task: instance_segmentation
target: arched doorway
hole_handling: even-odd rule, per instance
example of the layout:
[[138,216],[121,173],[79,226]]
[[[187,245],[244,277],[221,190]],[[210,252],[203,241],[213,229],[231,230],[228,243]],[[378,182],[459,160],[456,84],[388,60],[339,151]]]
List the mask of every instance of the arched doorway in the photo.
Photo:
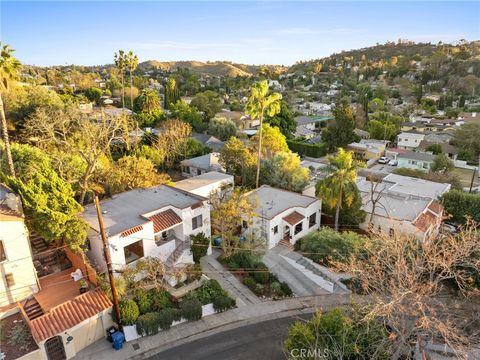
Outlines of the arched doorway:
[[63,341],[61,336],[57,336],[47,340],[45,343],[45,348],[47,355],[48,360],[65,360],[67,359],[64,346]]

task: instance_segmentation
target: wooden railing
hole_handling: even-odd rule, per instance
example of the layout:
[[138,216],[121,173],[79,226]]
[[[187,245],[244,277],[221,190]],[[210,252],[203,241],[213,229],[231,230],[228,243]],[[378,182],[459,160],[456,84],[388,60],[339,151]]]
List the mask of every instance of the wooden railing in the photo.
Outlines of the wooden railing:
[[96,271],[87,261],[82,258],[82,256],[74,252],[68,248],[65,248],[65,252],[67,257],[71,262],[74,269],[80,269],[89,282],[96,286],[97,284],[97,280]]

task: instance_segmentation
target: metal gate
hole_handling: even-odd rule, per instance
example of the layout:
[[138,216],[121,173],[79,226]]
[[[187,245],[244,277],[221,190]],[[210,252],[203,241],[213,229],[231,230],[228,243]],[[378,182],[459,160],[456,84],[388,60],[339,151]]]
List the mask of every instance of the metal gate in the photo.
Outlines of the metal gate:
[[47,354],[48,360],[65,360],[67,359],[62,338],[61,336],[57,336],[47,340],[45,343],[45,349]]

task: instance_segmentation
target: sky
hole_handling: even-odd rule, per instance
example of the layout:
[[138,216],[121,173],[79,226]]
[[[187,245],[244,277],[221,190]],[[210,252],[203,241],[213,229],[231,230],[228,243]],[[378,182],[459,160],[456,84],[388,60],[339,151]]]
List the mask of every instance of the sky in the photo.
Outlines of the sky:
[[183,60],[223,60],[252,64],[292,64],[298,61],[320,58],[344,50],[356,49],[402,38],[420,42],[453,42],[463,38],[469,40],[480,40],[480,2],[424,2],[414,1],[404,2],[382,1],[328,2],[324,1],[294,2],[252,2],[216,1],[212,2],[120,1],[36,1],[32,2],[0,0],[0,39],[16,50],[16,56],[24,63],[44,66],[73,64],[84,65],[99,65],[113,62],[113,53],[119,49],[135,51],[141,61],[150,60],[168,61]]

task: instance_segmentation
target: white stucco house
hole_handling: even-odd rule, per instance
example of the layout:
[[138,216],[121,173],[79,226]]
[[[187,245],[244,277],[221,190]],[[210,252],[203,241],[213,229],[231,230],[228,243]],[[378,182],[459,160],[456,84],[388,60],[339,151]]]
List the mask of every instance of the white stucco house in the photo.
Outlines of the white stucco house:
[[250,234],[265,238],[268,249],[275,247],[281,241],[294,245],[297,240],[311,232],[319,229],[321,218],[321,201],[317,198],[264,185],[257,189],[245,194],[256,207],[255,211],[256,215],[249,227],[246,221],[242,221],[242,231],[245,235]]
[[412,150],[418,148],[421,142],[425,138],[425,134],[421,133],[413,132],[403,132],[397,135],[397,146],[402,149],[408,149]]
[[219,153],[211,153],[200,156],[193,158],[183,160],[180,162],[182,175],[185,177],[189,177],[201,175],[205,173],[213,171],[224,172],[224,170],[219,162]]
[[357,177],[357,183],[362,199],[362,209],[367,213],[365,221],[359,227],[365,230],[369,228],[391,234],[396,232],[415,236],[418,240],[424,240],[430,236],[438,233],[443,215],[443,206],[438,202],[438,198],[444,193],[450,190],[451,184],[437,183],[421,179],[393,174],[389,174],[379,183],[374,183],[363,177]]
[[[193,262],[190,246],[190,236],[203,232],[208,238],[211,234],[210,225],[210,209],[207,198],[167,185],[160,185],[155,187],[144,189],[136,189],[116,195],[109,199],[103,200],[100,205],[103,215],[104,224],[107,235],[114,270],[118,271],[127,266],[134,266],[136,261],[148,257],[159,257],[167,267],[172,268],[180,267]],[[95,205],[85,206],[83,217],[90,226],[88,233],[89,250],[87,254],[94,265],[102,271],[107,267],[104,258]]]
[[36,271],[33,263],[28,231],[25,225],[23,212],[20,197],[7,187],[0,183],[0,295],[0,307],[15,303],[28,297],[38,291],[39,287]]
[[184,180],[179,181],[175,183],[175,187],[182,190],[198,195],[209,198],[212,192],[222,191],[228,188],[231,189],[234,187],[234,177],[231,175],[214,171],[200,175],[192,177]]

